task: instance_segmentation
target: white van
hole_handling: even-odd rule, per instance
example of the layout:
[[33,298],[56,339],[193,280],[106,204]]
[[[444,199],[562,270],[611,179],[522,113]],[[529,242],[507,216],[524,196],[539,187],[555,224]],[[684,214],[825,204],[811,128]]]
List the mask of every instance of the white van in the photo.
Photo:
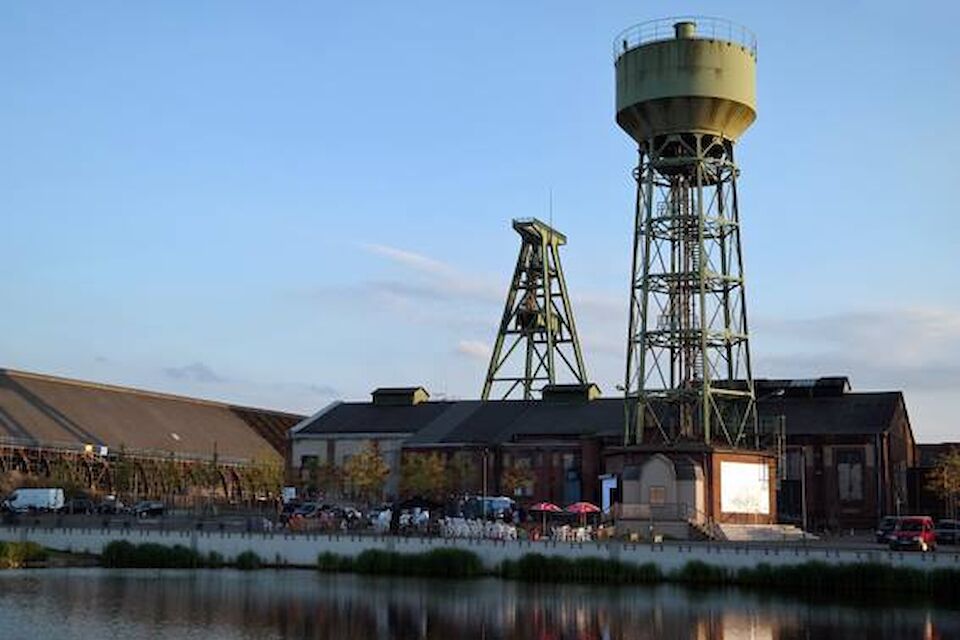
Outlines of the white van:
[[19,513],[31,511],[56,511],[62,509],[65,503],[64,492],[62,488],[20,488],[13,491],[10,495],[2,504],[4,508],[10,511]]

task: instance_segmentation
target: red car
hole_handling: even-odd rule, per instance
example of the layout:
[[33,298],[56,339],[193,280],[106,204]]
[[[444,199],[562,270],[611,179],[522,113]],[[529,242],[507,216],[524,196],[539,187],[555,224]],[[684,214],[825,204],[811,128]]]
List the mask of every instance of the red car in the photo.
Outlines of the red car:
[[891,550],[898,550],[909,549],[926,552],[936,550],[936,537],[933,520],[928,516],[906,516],[899,519],[894,529],[889,535],[889,542]]

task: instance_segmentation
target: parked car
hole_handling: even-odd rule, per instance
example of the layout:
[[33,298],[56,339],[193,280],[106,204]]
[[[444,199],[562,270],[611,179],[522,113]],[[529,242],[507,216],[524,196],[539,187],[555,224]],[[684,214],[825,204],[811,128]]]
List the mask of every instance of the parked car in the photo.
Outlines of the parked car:
[[100,503],[97,506],[97,512],[101,514],[110,515],[118,515],[126,512],[125,504],[114,495],[108,495],[102,499]]
[[86,497],[75,497],[66,502],[63,511],[69,514],[92,514],[96,512],[96,506],[90,498]]
[[876,532],[875,531],[876,542],[880,544],[888,544],[890,535],[893,531],[899,518],[896,516],[887,516],[882,519],[878,525]]
[[18,488],[12,492],[2,504],[4,510],[16,513],[23,513],[33,511],[57,511],[63,508],[65,503],[63,488]]
[[294,515],[300,516],[306,518],[317,517],[322,507],[318,502],[304,502],[294,511]]
[[133,515],[139,518],[156,517],[164,516],[165,506],[162,502],[156,501],[140,501],[131,510]]
[[940,520],[935,527],[935,534],[939,543],[956,545],[960,540],[960,521],[956,520]]
[[936,550],[936,537],[933,520],[928,516],[906,516],[899,519],[889,538],[889,545],[892,550],[902,550],[906,549],[923,551],[923,552]]
[[283,503],[280,512],[280,517],[282,521],[287,520],[292,515],[301,507],[301,502],[294,500]]

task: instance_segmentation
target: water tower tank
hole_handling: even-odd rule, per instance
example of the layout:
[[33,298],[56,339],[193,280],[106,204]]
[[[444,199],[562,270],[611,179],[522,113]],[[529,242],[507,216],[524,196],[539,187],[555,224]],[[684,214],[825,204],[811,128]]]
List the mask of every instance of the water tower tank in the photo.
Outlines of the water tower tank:
[[756,118],[755,89],[756,39],[747,29],[725,20],[713,18],[669,18],[639,24],[622,32],[615,41],[616,97],[617,122],[633,139],[642,144],[659,135],[671,133],[707,133],[735,141]]

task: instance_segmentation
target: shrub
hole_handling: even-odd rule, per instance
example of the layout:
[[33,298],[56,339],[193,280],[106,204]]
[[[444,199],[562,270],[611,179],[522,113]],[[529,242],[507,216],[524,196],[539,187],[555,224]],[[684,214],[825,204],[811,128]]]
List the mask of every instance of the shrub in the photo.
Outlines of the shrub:
[[453,578],[469,578],[479,576],[484,573],[482,561],[475,553],[461,549],[445,548],[440,548],[421,554],[414,554],[413,560],[420,575],[432,577]]
[[929,572],[907,567],[894,567],[878,563],[862,563],[834,565],[813,561],[802,564],[773,567],[765,564],[740,569],[736,575],[736,582],[745,586],[783,590],[819,596],[854,596],[886,592],[902,594],[928,594],[939,598],[960,595],[960,571],[949,569],[937,569]]
[[317,562],[318,569],[323,572],[350,572],[354,571],[354,561],[352,557],[340,555],[329,552],[324,552],[319,554]]
[[225,560],[223,555],[216,551],[212,551],[208,553],[206,558],[205,565],[210,568],[222,568],[225,564]]
[[0,541],[0,568],[17,568],[25,566],[29,562],[45,561],[48,556],[48,551],[38,544],[31,542],[4,542]]
[[726,568],[716,566],[707,564],[701,561],[694,560],[687,562],[681,569],[673,571],[670,575],[670,580],[695,586],[718,585],[727,583],[730,579],[731,575]]
[[329,554],[322,554],[318,561],[322,570],[352,570],[360,574],[394,575],[446,578],[467,578],[479,576],[484,574],[483,566],[479,556],[472,552],[459,549],[443,548],[421,553],[407,554],[371,549],[363,552],[353,559],[347,559]]
[[193,568],[205,566],[204,558],[199,554],[191,549],[180,545],[169,547],[153,543],[135,545],[127,541],[112,541],[105,546],[101,554],[101,564],[106,567],[117,568]]
[[235,559],[234,563],[236,567],[241,570],[255,570],[260,568],[262,564],[261,558],[254,552],[248,550],[238,555]]
[[124,540],[112,541],[105,546],[101,554],[101,564],[106,567],[115,568],[131,567],[134,566],[134,557],[136,553],[136,546],[129,542]]

